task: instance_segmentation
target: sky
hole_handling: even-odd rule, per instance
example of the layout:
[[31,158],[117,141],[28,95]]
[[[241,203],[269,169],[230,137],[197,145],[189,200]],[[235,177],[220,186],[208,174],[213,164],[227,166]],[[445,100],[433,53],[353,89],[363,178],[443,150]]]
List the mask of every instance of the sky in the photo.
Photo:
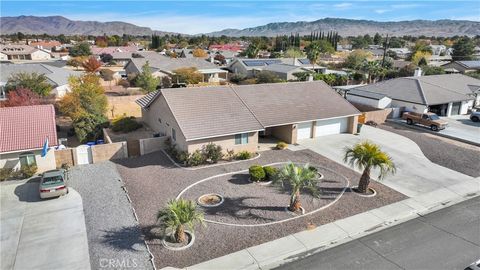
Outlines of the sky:
[[348,1],[247,1],[143,1],[128,0],[122,1],[70,1],[66,0],[50,1],[8,1],[0,0],[0,13],[1,17],[23,15],[46,16],[59,15],[73,20],[116,21],[122,21],[148,27],[156,30],[176,32],[191,34],[205,33],[230,28],[236,28],[240,29],[262,25],[273,22],[312,21],[328,17],[333,18],[364,19],[380,21],[395,21],[421,19],[432,20],[443,19],[466,20],[480,21],[480,0],[459,1],[453,0],[428,0],[406,1],[393,0],[379,1],[354,0]]

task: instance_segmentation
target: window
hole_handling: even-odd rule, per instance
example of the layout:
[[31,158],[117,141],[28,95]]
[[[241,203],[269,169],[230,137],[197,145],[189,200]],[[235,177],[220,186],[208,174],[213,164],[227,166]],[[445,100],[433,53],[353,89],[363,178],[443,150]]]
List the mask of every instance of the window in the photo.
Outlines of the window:
[[235,144],[237,145],[244,144],[248,144],[248,133],[244,133],[240,134],[236,134],[235,137]]
[[172,128],[172,138],[175,142],[176,140],[176,132],[174,128]]
[[34,154],[30,152],[25,152],[27,153],[22,153],[19,157],[20,162],[21,166],[22,167],[27,166],[36,165],[36,161],[35,156]]

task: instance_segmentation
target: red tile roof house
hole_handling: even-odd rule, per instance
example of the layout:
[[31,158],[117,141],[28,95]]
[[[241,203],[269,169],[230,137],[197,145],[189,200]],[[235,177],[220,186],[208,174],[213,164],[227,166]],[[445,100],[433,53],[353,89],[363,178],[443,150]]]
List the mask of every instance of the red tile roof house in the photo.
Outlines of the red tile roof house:
[[257,152],[258,148],[258,139],[259,135],[271,136],[291,144],[304,139],[342,133],[355,133],[358,120],[359,111],[330,87],[322,81],[301,82],[231,86],[164,89],[151,93],[136,101],[142,108],[142,120],[154,131],[171,138],[180,150],[191,152],[211,142],[221,146],[224,151],[228,150]]
[[54,149],[50,149],[45,157],[41,157],[42,148],[47,137],[49,142],[49,147],[57,145],[57,137],[55,119],[55,113],[53,105],[38,105],[34,106],[24,106],[0,108],[0,168],[13,168],[18,169],[23,165],[37,164],[38,172],[54,169],[56,168]]

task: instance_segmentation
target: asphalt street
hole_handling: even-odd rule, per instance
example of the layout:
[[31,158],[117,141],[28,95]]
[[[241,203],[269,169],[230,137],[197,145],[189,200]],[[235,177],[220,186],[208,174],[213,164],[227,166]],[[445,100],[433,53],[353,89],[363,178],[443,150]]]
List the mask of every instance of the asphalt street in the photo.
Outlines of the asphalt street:
[[379,269],[383,270],[396,269],[434,270],[451,269],[464,269],[472,262],[480,259],[480,196],[461,203],[406,222],[379,232],[315,254],[305,258],[279,267],[278,270],[316,269]]

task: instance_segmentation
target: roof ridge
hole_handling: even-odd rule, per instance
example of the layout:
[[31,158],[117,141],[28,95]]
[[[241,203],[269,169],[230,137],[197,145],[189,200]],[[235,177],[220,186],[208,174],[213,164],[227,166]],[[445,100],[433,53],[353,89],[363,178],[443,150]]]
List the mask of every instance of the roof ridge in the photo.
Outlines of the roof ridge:
[[254,117],[260,125],[264,128],[265,128],[265,126],[260,120],[257,116],[246,103],[240,96],[236,91],[233,85],[229,85],[229,87],[242,103],[247,109]]
[[424,103],[428,105],[428,101],[426,99],[425,94],[423,90],[423,88],[421,84],[420,80],[417,79],[419,78],[413,80],[417,81],[416,82],[419,88],[419,92],[421,96]]
[[460,93],[456,91],[442,86],[429,82],[421,81],[424,83],[432,85],[443,89],[447,91],[462,95],[465,95],[462,93]]

